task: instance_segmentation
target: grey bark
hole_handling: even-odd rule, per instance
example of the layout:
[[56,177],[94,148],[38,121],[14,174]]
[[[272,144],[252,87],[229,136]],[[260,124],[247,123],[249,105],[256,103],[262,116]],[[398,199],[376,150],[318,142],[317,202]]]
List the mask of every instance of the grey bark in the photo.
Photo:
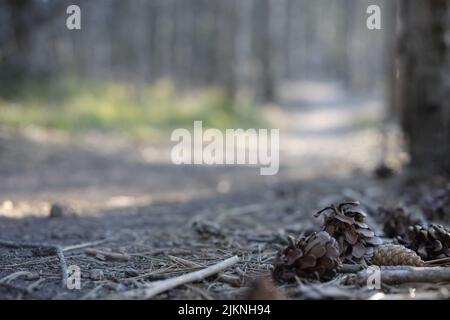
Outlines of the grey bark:
[[408,142],[412,168],[418,173],[442,172],[440,171],[450,172],[450,127],[450,44],[448,38],[450,0],[411,1],[403,0],[400,3],[401,33],[399,59],[400,102],[402,110],[402,126]]

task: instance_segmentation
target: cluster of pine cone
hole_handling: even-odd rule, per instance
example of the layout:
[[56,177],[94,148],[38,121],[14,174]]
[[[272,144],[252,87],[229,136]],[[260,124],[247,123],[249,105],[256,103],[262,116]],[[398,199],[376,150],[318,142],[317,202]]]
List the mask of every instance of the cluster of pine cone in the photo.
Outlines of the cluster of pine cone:
[[288,246],[283,250],[278,253],[274,263],[274,275],[275,279],[283,281],[290,281],[297,277],[315,277],[321,279],[327,279],[333,277],[341,264],[346,262],[366,264],[374,254],[374,248],[381,244],[381,240],[375,234],[365,222],[366,214],[357,208],[359,202],[346,202],[338,205],[334,205],[327,207],[315,214],[317,218],[322,212],[325,216],[321,231],[313,234],[307,237],[302,237],[297,243],[291,239]]
[[[450,229],[442,225],[436,224],[427,224],[422,217],[415,216],[420,212],[415,210],[416,215],[412,214],[411,208],[397,207],[385,209],[380,208],[380,217],[384,220],[383,231],[386,236],[394,239],[394,243],[383,245],[381,240],[366,223],[366,215],[359,207],[359,202],[345,202],[324,208],[315,214],[315,217],[324,216],[322,227],[320,232],[302,238],[296,242],[291,239],[288,246],[279,252],[274,262],[274,279],[284,281],[291,281],[298,277],[313,277],[317,279],[325,280],[333,277],[341,264],[347,263],[385,265],[401,265],[422,266],[438,262],[430,260],[442,259],[450,257]],[[450,183],[444,181],[437,189],[417,203],[427,218],[442,220],[450,216]]]
[[388,236],[396,238],[399,244],[382,244],[381,240],[365,222],[366,214],[358,208],[359,202],[345,202],[340,204],[327,207],[314,214],[318,218],[323,212],[324,218],[321,231],[302,238],[296,242],[291,238],[287,247],[279,252],[274,262],[274,278],[279,281],[293,281],[296,277],[326,280],[334,277],[341,263],[350,263],[384,265],[400,265],[423,266],[426,261],[443,258],[450,257],[450,230],[444,226],[433,224],[426,226],[402,208],[388,209],[382,210],[382,215],[385,220],[384,231]]
[[382,214],[385,221],[384,227],[384,231],[387,236],[395,238],[402,244],[415,252],[424,260],[430,260],[450,257],[450,230],[442,225],[432,224],[428,226],[418,218],[415,218],[403,208],[397,208],[393,209],[382,209]]
[[431,224],[429,227],[417,225],[410,226],[406,241],[408,247],[418,253],[421,258],[425,260],[430,260],[450,257],[450,230],[442,225]]

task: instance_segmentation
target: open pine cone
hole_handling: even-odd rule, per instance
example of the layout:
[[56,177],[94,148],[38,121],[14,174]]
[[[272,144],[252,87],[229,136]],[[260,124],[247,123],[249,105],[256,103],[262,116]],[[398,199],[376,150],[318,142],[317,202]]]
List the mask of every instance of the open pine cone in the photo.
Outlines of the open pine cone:
[[442,225],[431,224],[431,225],[427,227],[419,225],[411,226],[409,229],[407,241],[407,246],[411,249],[417,252],[420,257],[425,260],[439,259],[441,258],[450,257],[450,230]]
[[315,214],[316,218],[324,211],[325,216],[322,228],[338,241],[341,260],[344,262],[352,262],[363,263],[368,261],[372,256],[374,251],[374,247],[382,243],[381,239],[377,237],[365,222],[366,213],[356,208],[360,202],[345,202],[338,205],[334,205],[325,208]]
[[410,214],[402,207],[397,207],[395,208],[381,208],[380,213],[384,220],[383,230],[386,236],[393,238],[399,237],[403,238],[407,235],[409,226],[410,227],[421,223],[421,219],[415,218]]
[[274,262],[273,276],[278,281],[294,281],[296,276],[303,278],[308,278],[313,277],[325,280],[333,277],[336,273],[336,271],[340,264],[338,244],[335,239],[326,232],[323,231],[318,233],[314,233],[307,237],[303,237],[296,243],[289,237],[289,245],[283,250],[279,252]]

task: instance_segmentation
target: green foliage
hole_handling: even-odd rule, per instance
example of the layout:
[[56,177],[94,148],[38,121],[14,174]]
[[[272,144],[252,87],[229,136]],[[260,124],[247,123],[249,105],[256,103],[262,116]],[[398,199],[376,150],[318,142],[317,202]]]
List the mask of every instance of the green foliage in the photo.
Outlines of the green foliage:
[[202,91],[186,93],[177,93],[173,85],[167,81],[161,81],[151,86],[137,85],[132,85],[124,83],[100,83],[81,81],[72,79],[56,82],[45,81],[39,82],[34,81],[21,84],[19,90],[9,91],[9,95],[2,94],[4,98],[0,98],[0,125],[15,127],[35,126],[60,129],[71,132],[77,132],[89,130],[117,131],[140,137],[146,137],[165,133],[179,127],[192,128],[194,120],[203,120],[204,127],[212,127],[221,129],[230,128],[245,128],[266,126],[260,110],[256,110],[249,99],[240,97],[233,100],[228,97],[219,89],[210,89]]

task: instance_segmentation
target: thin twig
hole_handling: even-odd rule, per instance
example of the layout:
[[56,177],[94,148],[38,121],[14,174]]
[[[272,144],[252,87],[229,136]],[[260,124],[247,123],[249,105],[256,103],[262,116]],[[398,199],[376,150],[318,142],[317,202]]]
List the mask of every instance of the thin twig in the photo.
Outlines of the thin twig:
[[426,261],[425,260],[424,265],[435,265],[446,264],[450,262],[450,257],[444,257],[446,258],[442,258]]
[[84,250],[87,255],[93,256],[101,260],[126,261],[129,261],[131,257],[127,254],[118,253],[105,251],[91,248],[88,248]]
[[185,284],[202,280],[210,276],[218,273],[232,266],[240,261],[239,257],[235,256],[220,262],[214,265],[201,270],[196,271],[166,280],[157,281],[149,284],[143,288],[126,291],[122,293],[118,296],[122,298],[135,299],[150,299],[156,295],[179,286]]
[[104,239],[102,240],[95,241],[74,245],[66,246],[62,248],[63,252],[66,252],[81,249],[98,245],[108,241],[110,239]]
[[[227,283],[235,287],[238,287],[242,285],[242,280],[240,277],[231,275],[221,274],[220,274],[217,279],[218,281],[222,282]],[[192,261],[177,257],[168,255],[168,256],[171,260],[175,262],[180,263],[188,267],[195,268],[203,268],[206,266],[205,265],[197,263],[198,262],[192,262]]]
[[343,265],[339,267],[338,272],[341,273],[355,273],[362,270],[364,268],[360,265],[356,264],[343,264]]
[[58,245],[53,245],[45,243],[30,243],[18,242],[6,240],[0,240],[0,246],[11,248],[23,249],[24,248],[30,248],[45,249],[49,250],[58,257],[60,265],[62,277],[62,286],[65,288],[67,284],[68,275],[67,266],[63,252],[63,249]]

